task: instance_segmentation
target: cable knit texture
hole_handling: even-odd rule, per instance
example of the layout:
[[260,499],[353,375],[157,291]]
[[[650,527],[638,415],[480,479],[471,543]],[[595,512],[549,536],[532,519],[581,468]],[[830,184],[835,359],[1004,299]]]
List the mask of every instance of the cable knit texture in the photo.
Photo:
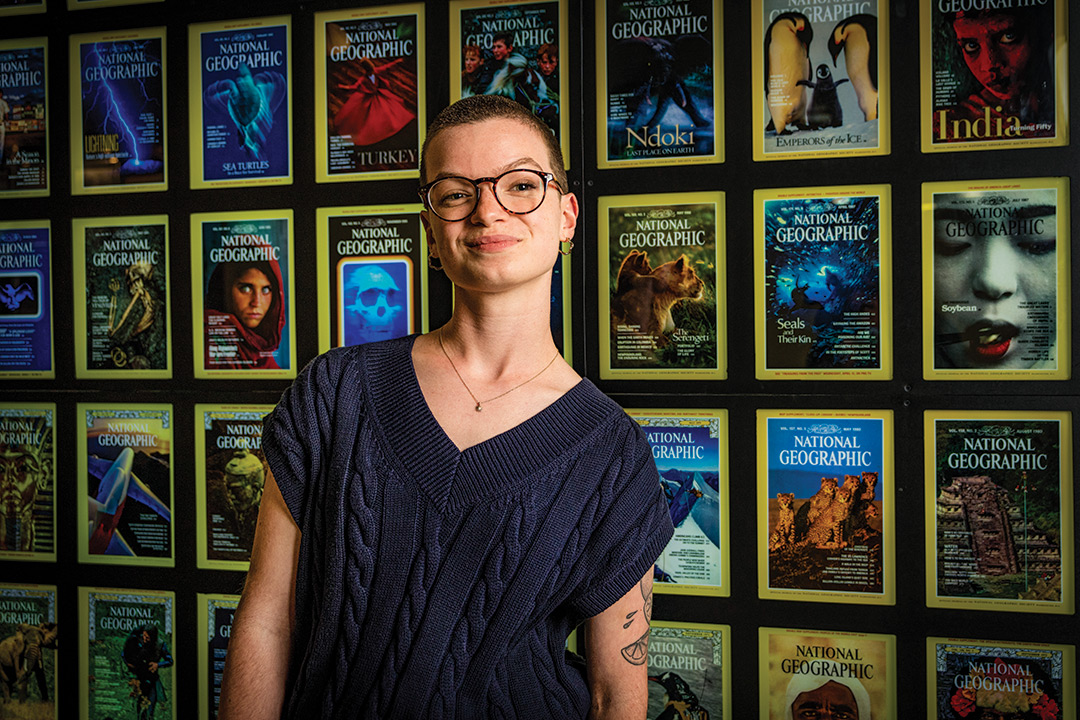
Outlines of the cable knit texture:
[[263,448],[278,485],[303,537],[297,574],[296,621],[286,712],[288,718],[585,718],[590,704],[582,666],[565,652],[565,637],[585,618],[601,612],[634,587],[668,542],[673,530],[647,440],[635,422],[586,379],[547,408],[515,428],[460,453],[427,408],[411,362],[411,338],[329,351],[309,364],[265,422]]

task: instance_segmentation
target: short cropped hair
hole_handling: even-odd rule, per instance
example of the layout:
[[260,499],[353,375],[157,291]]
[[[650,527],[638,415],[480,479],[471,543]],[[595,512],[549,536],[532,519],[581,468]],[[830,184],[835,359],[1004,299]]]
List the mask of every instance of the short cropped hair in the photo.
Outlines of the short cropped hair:
[[440,133],[451,128],[497,119],[505,119],[517,121],[536,133],[545,144],[551,169],[563,193],[569,192],[567,176],[564,167],[563,156],[558,140],[546,124],[517,102],[499,95],[474,95],[457,101],[441,111],[429,125],[421,151],[420,168],[421,183],[427,182],[426,167],[426,158],[430,144]]

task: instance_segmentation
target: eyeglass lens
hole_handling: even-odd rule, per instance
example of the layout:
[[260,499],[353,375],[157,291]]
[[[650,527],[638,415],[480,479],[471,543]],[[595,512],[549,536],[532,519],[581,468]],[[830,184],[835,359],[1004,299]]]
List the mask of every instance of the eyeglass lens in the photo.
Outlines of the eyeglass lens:
[[[529,213],[536,209],[543,202],[546,191],[546,181],[539,173],[528,170],[512,170],[498,177],[493,187],[496,199],[506,210],[516,213]],[[449,177],[438,181],[430,187],[428,196],[430,205],[437,215],[447,220],[463,219],[472,213],[477,203],[479,189],[471,180],[457,177]]]

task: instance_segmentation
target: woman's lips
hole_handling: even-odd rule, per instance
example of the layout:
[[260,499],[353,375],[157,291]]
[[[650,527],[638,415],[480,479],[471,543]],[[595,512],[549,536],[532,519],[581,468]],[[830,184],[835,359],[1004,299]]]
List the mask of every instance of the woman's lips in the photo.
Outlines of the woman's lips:
[[485,236],[468,241],[466,245],[471,248],[483,252],[495,252],[517,244],[518,239],[512,236],[502,235],[495,235],[493,236]]
[[964,338],[968,340],[970,352],[978,358],[993,360],[999,359],[1005,355],[1010,348],[1012,339],[1020,334],[1020,329],[1011,323],[979,321],[973,324],[966,329],[963,334]]

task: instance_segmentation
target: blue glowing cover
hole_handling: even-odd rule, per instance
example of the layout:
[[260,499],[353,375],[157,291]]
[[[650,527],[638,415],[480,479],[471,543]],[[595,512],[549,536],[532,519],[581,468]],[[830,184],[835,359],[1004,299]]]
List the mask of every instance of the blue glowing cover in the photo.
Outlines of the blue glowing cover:
[[54,378],[52,329],[50,235],[50,223],[46,219],[41,221],[0,222],[0,335],[5,339],[0,345],[0,376]]

